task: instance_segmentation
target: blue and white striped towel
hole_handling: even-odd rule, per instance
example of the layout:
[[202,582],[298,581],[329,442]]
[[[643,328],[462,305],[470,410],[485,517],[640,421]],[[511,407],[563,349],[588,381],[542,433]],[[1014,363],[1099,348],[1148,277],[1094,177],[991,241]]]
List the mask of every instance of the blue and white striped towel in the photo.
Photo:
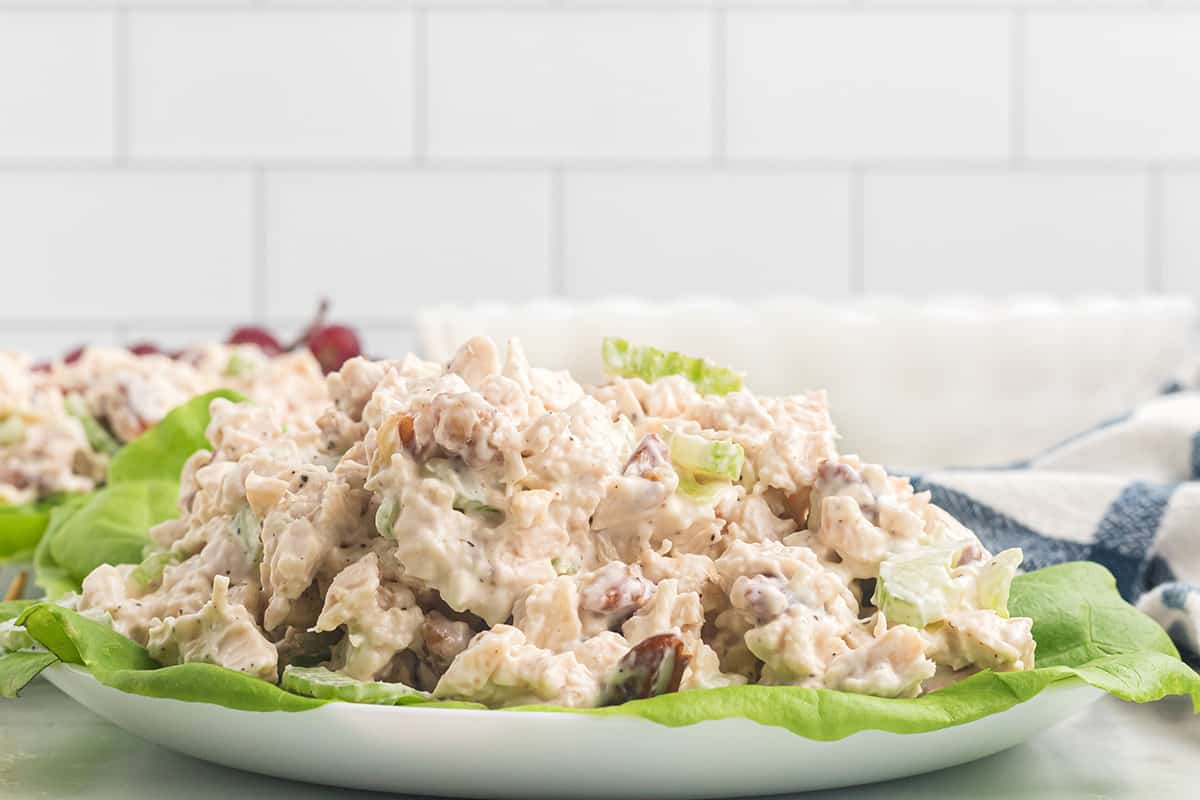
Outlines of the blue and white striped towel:
[[931,491],[933,501],[962,521],[993,551],[1019,545],[1025,552],[1025,568],[1030,570],[1065,561],[1086,559],[1100,562],[1114,574],[1121,594],[1163,625],[1186,657],[1200,657],[1200,392],[1177,385],[1128,414],[1068,440],[1032,460],[1002,468],[929,471],[913,478],[914,489]]

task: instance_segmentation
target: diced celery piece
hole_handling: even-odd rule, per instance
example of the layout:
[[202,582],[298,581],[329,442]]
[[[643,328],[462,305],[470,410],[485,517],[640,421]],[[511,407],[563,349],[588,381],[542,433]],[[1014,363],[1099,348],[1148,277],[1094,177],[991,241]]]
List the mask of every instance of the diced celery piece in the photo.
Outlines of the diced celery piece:
[[712,503],[723,488],[731,487],[731,482],[722,479],[714,480],[707,480],[699,479],[686,470],[677,468],[678,481],[677,492],[691,499],[701,503]]
[[477,517],[490,527],[497,527],[504,523],[504,513],[500,510],[481,501],[467,497],[459,494],[452,505],[454,509],[464,514]]
[[335,672],[323,667],[301,667],[290,665],[284,669],[280,684],[283,689],[300,695],[322,699],[356,703],[384,705],[405,705],[430,699],[432,695],[400,683],[370,682],[360,681],[342,673]]
[[24,423],[20,416],[13,414],[0,421],[0,446],[7,446],[17,444],[24,440],[26,432]]
[[744,460],[744,451],[740,445],[733,442],[707,439],[699,436],[678,432],[672,432],[669,442],[669,452],[673,463],[698,477],[719,478],[737,481],[740,477]]
[[222,373],[228,377],[241,377],[250,373],[256,369],[257,365],[256,361],[248,357],[243,353],[235,351],[229,358]]
[[557,575],[573,575],[578,573],[580,569],[580,565],[571,560],[556,556],[551,559],[551,565],[555,570]]
[[979,569],[976,586],[977,599],[981,608],[993,610],[1002,616],[1008,617],[1007,608],[1011,583],[1023,559],[1023,551],[1019,548],[1009,548],[994,556]]
[[246,548],[246,555],[248,563],[255,563],[262,558],[261,524],[254,514],[250,507],[246,505],[234,516],[233,521],[235,532]]
[[169,550],[148,555],[130,574],[130,578],[143,587],[147,587],[157,582],[161,577],[166,566],[178,562],[178,557]]
[[96,452],[111,455],[115,454],[121,447],[120,442],[93,416],[89,413],[83,400],[77,394],[70,394],[65,398],[64,403],[67,412],[80,422],[90,447]]
[[381,503],[375,515],[375,523],[377,532],[382,536],[389,539],[394,538],[394,528],[399,512],[399,502],[393,497],[385,497]]
[[602,358],[607,373],[630,378],[639,378],[649,383],[669,375],[681,375],[693,383],[701,394],[724,395],[741,389],[743,385],[743,376],[734,371],[714,364],[706,359],[688,356],[678,352],[661,350],[650,347],[632,345],[624,339],[609,337],[602,341]]
[[924,549],[912,552],[893,555],[881,564],[873,602],[882,611],[889,621],[921,628],[944,618],[962,605],[962,587],[954,578],[951,572],[957,553],[949,549]]

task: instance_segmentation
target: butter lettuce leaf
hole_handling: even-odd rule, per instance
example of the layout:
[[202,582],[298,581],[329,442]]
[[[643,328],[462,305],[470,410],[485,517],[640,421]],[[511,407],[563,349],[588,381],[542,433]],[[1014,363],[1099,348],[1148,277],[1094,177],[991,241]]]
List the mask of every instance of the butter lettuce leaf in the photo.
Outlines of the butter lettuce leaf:
[[[1057,565],[1014,579],[1009,604],[1012,615],[1033,617],[1038,649],[1037,668],[1021,673],[982,672],[956,684],[917,698],[888,699],[822,689],[776,686],[741,686],[668,694],[602,709],[568,709],[534,705],[496,714],[535,710],[603,716],[634,715],[668,726],[683,726],[714,719],[743,717],[815,740],[836,740],[868,728],[909,734],[946,728],[1006,710],[1058,682],[1077,679],[1129,701],[1146,702],[1175,694],[1190,695],[1194,707],[1200,709],[1200,676],[1181,661],[1167,634],[1152,620],[1120,599],[1113,577],[1100,565],[1082,562]],[[126,692],[261,711],[301,711],[326,701],[294,695],[267,682],[205,663],[158,668],[142,648],[104,627],[57,606],[38,604],[27,609],[21,618],[31,636],[63,662],[85,665],[100,682]],[[471,703],[414,703],[418,707],[471,707]]]
[[108,480],[109,485],[136,480],[166,480],[177,481],[187,459],[196,451],[210,447],[206,437],[206,430],[210,421],[209,407],[213,399],[220,397],[236,402],[244,401],[244,396],[232,390],[219,389],[196,397],[170,411],[162,420],[123,448],[113,459],[109,467]]
[[206,438],[211,401],[219,396],[239,403],[243,396],[230,390],[217,390],[196,397],[169,412],[160,422],[124,447],[111,461],[108,486],[88,494],[69,498],[51,510],[45,532],[41,535],[33,554],[35,582],[52,600],[79,589],[83,579],[99,564],[141,563],[152,526],[177,516],[178,478],[185,462],[196,451],[210,446]]
[[178,484],[169,480],[140,480],[113,485],[94,493],[70,512],[56,518],[59,523],[47,536],[49,559],[74,581],[79,583],[100,564],[140,563],[149,540],[148,531],[152,526],[180,515],[177,506]]
[[23,688],[46,668],[58,661],[57,657],[48,652],[26,651],[0,653],[0,698],[14,698]]
[[29,560],[48,525],[51,513],[56,506],[60,505],[68,499],[69,495],[57,495],[36,503],[6,506],[0,506],[0,562]]
[[[52,660],[86,667],[101,683],[128,693],[193,702],[213,702],[212,698],[219,698],[219,704],[235,709],[259,711],[300,711],[320,706],[324,701],[292,694],[264,680],[209,664],[194,663],[160,668],[143,648],[105,626],[59,606],[43,603],[28,608],[17,621],[25,626],[31,636],[47,649]],[[0,678],[0,696],[14,696],[10,683]],[[4,666],[0,662],[0,677],[4,674]]]
[[11,600],[9,601],[0,601],[0,622],[4,622],[16,618],[28,608],[38,602],[34,600]]
[[40,539],[34,552],[33,563],[35,584],[51,599],[57,599],[80,588],[79,582],[70,576],[68,572],[53,559],[50,549],[50,544],[58,530],[63,527],[78,508],[86,503],[90,496],[77,496],[52,511],[47,529]]

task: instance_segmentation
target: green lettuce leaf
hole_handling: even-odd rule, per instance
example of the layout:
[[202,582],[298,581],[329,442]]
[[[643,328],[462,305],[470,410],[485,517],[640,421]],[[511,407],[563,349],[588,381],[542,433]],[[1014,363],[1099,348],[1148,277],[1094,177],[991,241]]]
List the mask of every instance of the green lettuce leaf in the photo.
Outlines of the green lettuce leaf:
[[47,667],[57,662],[58,658],[51,653],[36,651],[17,651],[19,652],[0,653],[0,697],[12,698]]
[[56,495],[39,502],[14,506],[0,506],[0,562],[11,561],[25,561],[30,559],[48,524],[51,512],[56,507],[68,499],[68,495]]
[[16,618],[28,608],[37,603],[37,600],[12,600],[10,601],[0,601],[0,622]]
[[47,534],[49,558],[72,579],[78,583],[100,564],[140,563],[146,545],[150,542],[148,532],[151,527],[163,521],[177,517],[178,484],[169,480],[140,480],[112,485],[92,494],[71,513],[61,516],[61,524]]
[[[1147,702],[1172,694],[1189,695],[1200,710],[1200,676],[1181,662],[1167,634],[1157,624],[1119,598],[1113,577],[1102,567],[1092,563],[1069,563],[1015,578],[1009,604],[1013,615],[1032,616],[1038,645],[1037,669],[1019,673],[982,672],[946,688],[915,699],[888,699],[828,690],[793,687],[743,686],[668,694],[602,709],[568,709],[535,705],[509,711],[538,710],[606,716],[633,714],[667,726],[681,726],[714,719],[743,717],[817,740],[836,740],[868,728],[907,734],[958,725],[1007,709],[1036,695],[1052,683],[1076,678],[1129,701]],[[261,680],[210,665],[196,664],[158,668],[142,648],[104,627],[57,606],[38,604],[27,609],[21,619],[33,637],[64,662],[86,665],[101,683],[132,693],[223,705],[246,710],[305,710],[325,701],[296,696]],[[421,706],[474,707],[465,703],[428,703]]]
[[[221,705],[236,709],[262,711],[302,711],[322,705],[324,701],[291,694],[266,681],[209,664],[196,663],[160,668],[142,647],[102,625],[56,605],[42,603],[31,607],[18,619],[35,639],[50,651],[51,659],[87,667],[101,683],[128,693],[194,702],[205,702],[219,696]],[[6,692],[17,681],[0,678],[0,696],[12,697],[16,690]],[[0,677],[7,671],[16,673],[16,667],[5,667],[2,662],[15,653],[0,658]]]
[[160,422],[123,448],[111,461],[108,486],[86,495],[71,497],[53,508],[33,555],[35,582],[51,600],[79,590],[82,580],[99,564],[141,563],[149,539],[148,530],[156,524],[177,517],[178,478],[184,463],[197,450],[210,447],[205,435],[210,420],[209,405],[217,396],[240,402],[243,396],[230,390],[217,390],[194,398],[169,412]]
[[[0,697],[13,697],[26,685],[44,669],[57,661],[57,657],[45,652],[6,652],[0,645]],[[26,610],[37,602],[33,600],[16,600],[14,601],[0,601],[0,625],[18,617]]]
[[33,557],[34,579],[37,586],[42,589],[46,596],[53,600],[80,589],[79,583],[54,561],[50,549],[50,544],[58,530],[63,527],[78,508],[87,502],[89,496],[77,496],[53,510],[50,516],[49,525],[36,546]]
[[209,406],[212,400],[218,397],[241,403],[245,398],[237,392],[221,389],[195,397],[170,411],[161,421],[124,447],[113,459],[109,468],[108,479],[109,485],[136,480],[166,480],[177,481],[184,464],[195,451],[210,447],[206,437],[206,430],[210,421]]

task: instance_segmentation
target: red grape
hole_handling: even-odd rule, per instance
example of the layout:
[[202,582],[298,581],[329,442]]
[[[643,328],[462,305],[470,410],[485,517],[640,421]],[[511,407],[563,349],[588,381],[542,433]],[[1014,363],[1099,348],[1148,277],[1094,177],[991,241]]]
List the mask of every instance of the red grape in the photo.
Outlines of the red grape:
[[64,363],[71,364],[77,362],[81,357],[85,347],[81,345],[69,351],[63,358]]
[[227,339],[227,343],[232,345],[245,344],[255,344],[268,355],[273,356],[283,353],[283,348],[276,337],[272,333],[260,326],[243,326],[235,329],[231,336]]
[[341,325],[325,325],[314,329],[309,334],[307,340],[308,347],[321,365],[324,373],[336,372],[348,359],[361,355],[361,347],[358,337],[351,328]]
[[139,356],[158,354],[161,349],[156,345],[149,342],[139,342],[127,347],[128,351],[134,355]]

